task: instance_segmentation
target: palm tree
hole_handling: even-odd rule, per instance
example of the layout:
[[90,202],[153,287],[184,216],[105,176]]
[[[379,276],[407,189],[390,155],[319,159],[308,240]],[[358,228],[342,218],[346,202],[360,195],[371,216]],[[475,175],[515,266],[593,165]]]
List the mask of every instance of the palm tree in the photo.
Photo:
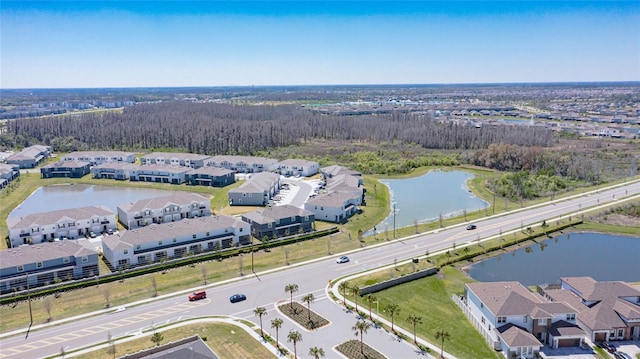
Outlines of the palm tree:
[[349,289],[350,287],[348,282],[346,281],[342,281],[339,285],[339,289],[342,293],[344,301],[345,308],[347,307],[346,298],[346,293]]
[[446,331],[441,329],[436,332],[436,340],[441,339],[441,358],[444,358],[443,354],[444,344],[445,340],[450,338],[450,334]]
[[365,298],[369,305],[369,315],[372,321],[373,321],[372,312],[372,303],[377,302],[377,298],[373,295],[370,293],[368,294],[367,294],[366,298]]
[[298,331],[292,330],[288,333],[287,339],[288,337],[288,341],[293,343],[294,347],[294,358],[297,358],[297,348],[296,346],[297,342],[302,341],[302,336]]
[[279,345],[278,332],[281,327],[283,323],[283,320],[280,318],[274,318],[271,322],[271,327],[275,329],[276,331],[276,338],[277,348],[279,348]]
[[263,327],[262,322],[262,317],[263,315],[267,315],[267,309],[263,307],[256,307],[254,310],[254,314],[258,316],[259,316],[261,333],[261,335],[264,339]]
[[354,326],[352,328],[355,332],[355,336],[360,336],[361,346],[361,354],[364,355],[364,349],[363,334],[365,334],[370,327],[371,325],[365,321],[363,319],[362,321],[358,320]]
[[357,298],[359,297],[360,293],[360,289],[358,285],[353,285],[351,288],[351,290],[354,296],[354,300],[355,304],[356,313],[358,313],[358,305]]
[[318,359],[325,356],[325,353],[323,349],[321,348],[315,347],[313,347],[309,349],[309,355],[314,357],[314,359]]
[[422,318],[421,316],[414,315],[410,315],[407,317],[407,321],[411,324],[413,325],[414,343],[418,344],[417,343],[416,334],[416,326],[417,324],[421,324],[423,323]]
[[304,296],[302,299],[303,302],[307,303],[308,309],[308,317],[309,321],[311,321],[310,310],[310,305],[315,299],[312,293],[309,294]]
[[398,304],[394,303],[390,303],[385,307],[385,311],[387,311],[391,317],[392,329],[393,332],[394,330],[394,316],[400,312],[400,308]]
[[292,310],[293,308],[293,304],[292,306],[293,301],[292,296],[293,298],[293,293],[297,292],[299,288],[297,284],[289,284],[285,286],[285,292],[286,292],[290,293],[291,297],[291,299],[290,304]]

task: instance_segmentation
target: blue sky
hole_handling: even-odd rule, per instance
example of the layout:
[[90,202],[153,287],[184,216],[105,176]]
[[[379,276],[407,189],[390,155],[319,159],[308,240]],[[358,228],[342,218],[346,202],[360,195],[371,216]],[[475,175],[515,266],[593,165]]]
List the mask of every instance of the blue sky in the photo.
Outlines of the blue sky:
[[22,1],[2,0],[0,32],[0,88],[123,87],[273,85],[478,83],[606,81],[640,81],[640,2],[594,1],[504,1],[492,2],[472,1],[318,2],[312,1],[280,2],[210,1],[183,2],[161,1]]

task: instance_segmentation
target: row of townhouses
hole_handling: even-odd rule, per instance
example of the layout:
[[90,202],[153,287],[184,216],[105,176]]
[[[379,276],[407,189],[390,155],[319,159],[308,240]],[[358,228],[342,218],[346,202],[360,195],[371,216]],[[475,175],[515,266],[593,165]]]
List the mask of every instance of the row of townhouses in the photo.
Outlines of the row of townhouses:
[[251,244],[249,224],[230,216],[218,215],[209,216],[185,219],[174,222],[161,223],[115,233],[103,237],[102,244],[104,258],[116,269],[132,267],[161,261],[170,258],[178,258],[207,251],[229,248],[241,244]]
[[16,179],[20,176],[20,172],[19,165],[13,164],[4,164],[0,163],[0,189],[7,187],[12,181]]
[[194,193],[182,192],[177,192],[171,195],[139,200],[134,202],[122,203],[118,205],[117,210],[119,222],[127,229],[133,229],[153,224],[157,224],[169,222],[173,222],[188,218],[206,217],[211,215],[210,200],[208,196]]
[[269,200],[275,196],[281,190],[280,175],[268,172],[262,172],[251,175],[248,180],[238,187],[228,191],[229,203],[231,205],[238,206],[264,206],[268,204]]
[[290,205],[281,205],[283,206],[266,207],[244,214],[241,217],[243,221],[250,224],[252,236],[262,241],[275,239],[275,238],[310,232],[314,230],[314,225],[315,217],[313,212]]
[[316,220],[320,220],[337,223],[344,223],[352,216],[358,212],[358,206],[365,205],[364,197],[365,193],[364,184],[361,173],[353,171],[341,166],[334,166],[323,167],[320,171],[324,182],[325,182],[326,193],[311,198],[304,204],[304,208],[314,214]]
[[561,284],[544,288],[538,287],[538,292],[532,292],[520,283],[512,281],[505,282],[467,283],[464,296],[454,298],[472,323],[494,349],[502,351],[507,358],[536,358],[544,345],[553,348],[574,346],[581,347],[587,338],[593,342],[615,340],[640,339],[640,291],[624,282],[598,282],[589,277],[561,278]]
[[79,241],[64,240],[60,241],[40,243],[28,246],[21,246],[0,251],[0,293],[7,293],[16,290],[23,290],[27,288],[50,284],[60,281],[92,277],[99,274],[99,257],[96,251],[84,246]]
[[34,168],[51,155],[51,146],[34,145],[26,148],[19,152],[10,156],[6,160],[6,164],[12,164],[17,165],[21,168]]
[[98,233],[116,230],[116,214],[108,208],[103,206],[89,206],[87,207],[59,210],[41,213],[37,213],[24,216],[7,218],[7,224],[11,246],[16,247],[25,244],[31,244],[55,241],[63,239],[75,239],[87,237],[91,232]]

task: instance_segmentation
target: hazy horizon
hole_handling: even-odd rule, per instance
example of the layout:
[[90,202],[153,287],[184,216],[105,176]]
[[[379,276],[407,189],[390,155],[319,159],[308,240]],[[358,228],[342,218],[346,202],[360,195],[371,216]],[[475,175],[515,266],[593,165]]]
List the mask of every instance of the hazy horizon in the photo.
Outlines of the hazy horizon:
[[379,1],[330,2],[244,1],[157,2],[137,1],[24,1],[4,0],[2,6],[0,65],[1,69],[0,88],[9,89],[216,87],[436,85],[629,82],[640,81],[640,3],[631,1],[529,1],[507,2],[457,1],[448,2],[428,1],[393,2]]

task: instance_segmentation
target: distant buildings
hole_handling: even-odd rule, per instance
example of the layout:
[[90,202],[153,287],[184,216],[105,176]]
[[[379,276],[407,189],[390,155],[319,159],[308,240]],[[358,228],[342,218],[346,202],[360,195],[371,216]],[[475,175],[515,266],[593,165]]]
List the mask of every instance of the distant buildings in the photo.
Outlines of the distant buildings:
[[90,168],[91,164],[89,162],[71,161],[58,161],[60,162],[51,163],[44,166],[40,168],[42,178],[58,178],[62,177],[71,178],[80,178],[90,173]]
[[231,170],[215,167],[206,166],[196,169],[194,169],[186,173],[185,182],[191,185],[198,185],[216,187],[223,187],[235,183],[235,173]]
[[15,164],[6,164],[0,163],[0,189],[4,188],[10,184],[13,180],[17,179],[20,175],[19,165]]
[[144,165],[175,166],[179,166],[193,168],[199,168],[204,166],[204,161],[210,158],[210,156],[190,153],[179,153],[159,152],[155,152],[144,155],[141,159],[141,164]]
[[220,155],[209,158],[205,161],[205,165],[208,166],[223,168],[239,173],[248,173],[271,172],[275,171],[278,160],[263,157],[243,156],[236,156]]
[[100,165],[106,163],[135,163],[136,159],[135,153],[119,151],[78,151],[76,152],[72,152],[62,156],[62,161],[74,161],[89,162],[93,166]]
[[51,146],[34,145],[26,148],[19,152],[13,155],[9,156],[6,160],[7,164],[15,164],[19,166],[19,168],[34,168],[51,155]]
[[319,165],[317,162],[300,159],[288,159],[278,163],[277,166],[276,171],[282,175],[287,176],[307,177],[314,175],[318,173]]

